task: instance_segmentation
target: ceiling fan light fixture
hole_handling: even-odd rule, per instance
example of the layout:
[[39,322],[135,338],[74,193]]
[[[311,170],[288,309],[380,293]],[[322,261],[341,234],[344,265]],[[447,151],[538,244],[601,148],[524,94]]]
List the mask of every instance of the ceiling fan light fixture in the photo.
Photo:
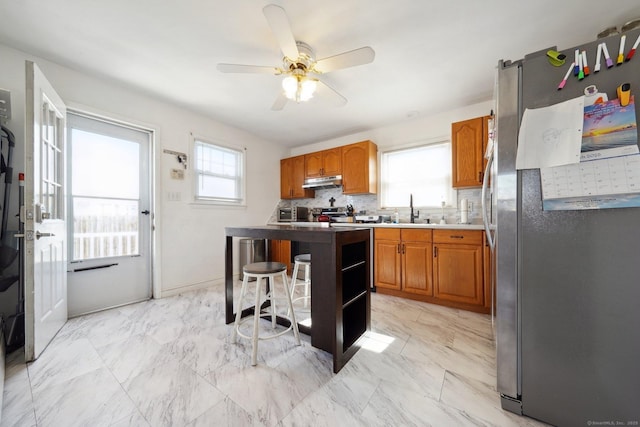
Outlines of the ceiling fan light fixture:
[[298,89],[298,81],[296,77],[292,76],[286,76],[282,81],[282,87],[284,91],[285,95],[288,99],[295,100],[296,96],[296,93]]
[[312,98],[317,86],[316,81],[313,79],[304,78],[299,84],[300,88],[299,90],[300,94],[300,101],[307,101]]
[[285,96],[289,99],[298,102],[306,102],[312,98],[317,87],[317,83],[315,79],[310,79],[305,76],[295,76],[291,75],[283,78],[282,85]]
[[370,63],[375,59],[375,52],[371,47],[367,46],[330,56],[317,60],[315,53],[311,46],[294,38],[287,14],[283,8],[275,4],[268,4],[263,9],[263,13],[271,30],[277,40],[282,56],[282,67],[276,67],[236,64],[218,64],[218,70],[225,73],[265,73],[284,77],[281,83],[282,89],[271,109],[277,111],[282,110],[287,101],[304,102],[313,98],[318,83],[322,83],[323,88],[319,96],[332,96],[337,107],[347,104],[347,99],[323,80],[321,75],[338,70]]

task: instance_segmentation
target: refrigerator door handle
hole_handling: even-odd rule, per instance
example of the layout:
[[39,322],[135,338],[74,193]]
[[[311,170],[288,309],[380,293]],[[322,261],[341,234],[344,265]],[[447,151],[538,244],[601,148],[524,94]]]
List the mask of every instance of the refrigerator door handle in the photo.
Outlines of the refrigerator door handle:
[[486,191],[487,193],[490,171],[494,157],[494,152],[492,150],[488,159],[484,174],[481,195],[481,199],[482,213],[483,223],[487,240],[487,241],[492,252],[495,246],[495,241],[493,236],[490,231],[489,217],[487,212]]

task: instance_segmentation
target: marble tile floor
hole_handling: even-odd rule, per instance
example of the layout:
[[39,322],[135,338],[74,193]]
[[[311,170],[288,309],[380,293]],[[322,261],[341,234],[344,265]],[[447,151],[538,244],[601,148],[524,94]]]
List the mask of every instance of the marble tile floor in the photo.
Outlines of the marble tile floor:
[[[69,320],[37,361],[26,365],[20,351],[8,356],[1,427],[21,426],[376,426],[542,426],[540,422],[502,411],[496,389],[495,358],[491,324],[489,316],[372,293],[372,330],[364,340],[363,347],[338,374],[332,374],[332,356],[311,346],[309,337],[302,334],[302,346],[296,346],[291,332],[275,340],[260,341],[258,366],[251,367],[251,343],[241,339],[236,345],[230,342],[231,325],[224,325],[224,296],[222,288],[212,288],[131,305]],[[300,310],[297,320],[303,320],[306,314]],[[261,326],[270,327],[266,319]]]

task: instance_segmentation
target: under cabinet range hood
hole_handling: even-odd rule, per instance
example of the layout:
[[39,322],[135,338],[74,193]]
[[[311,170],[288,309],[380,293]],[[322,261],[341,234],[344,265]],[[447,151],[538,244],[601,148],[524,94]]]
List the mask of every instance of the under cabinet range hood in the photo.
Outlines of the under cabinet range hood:
[[342,175],[337,175],[335,176],[328,176],[315,178],[311,178],[305,179],[304,183],[301,188],[310,189],[334,188],[342,185]]

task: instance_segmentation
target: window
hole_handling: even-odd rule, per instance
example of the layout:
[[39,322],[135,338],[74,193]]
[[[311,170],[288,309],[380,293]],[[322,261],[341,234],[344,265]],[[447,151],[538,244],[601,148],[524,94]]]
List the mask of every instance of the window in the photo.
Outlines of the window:
[[68,171],[69,193],[69,210],[72,221],[69,228],[69,260],[73,262],[120,256],[137,256],[144,252],[149,236],[141,220],[141,211],[148,210],[150,205],[149,186],[148,154],[151,141],[151,131],[135,128],[106,119],[68,112],[69,165]]
[[235,149],[221,146],[210,143],[198,138],[193,138],[194,150],[195,196],[196,201],[209,201],[223,204],[240,205],[244,203],[244,150]]
[[450,141],[446,141],[394,151],[382,152],[381,157],[381,207],[405,207],[409,205],[409,199],[412,194],[414,206],[429,207],[440,207],[443,201],[448,205],[452,204],[454,200],[451,172],[451,145]]

